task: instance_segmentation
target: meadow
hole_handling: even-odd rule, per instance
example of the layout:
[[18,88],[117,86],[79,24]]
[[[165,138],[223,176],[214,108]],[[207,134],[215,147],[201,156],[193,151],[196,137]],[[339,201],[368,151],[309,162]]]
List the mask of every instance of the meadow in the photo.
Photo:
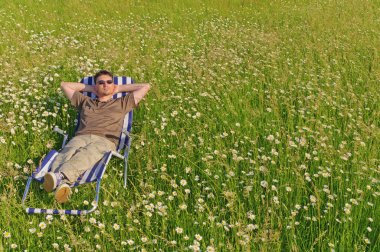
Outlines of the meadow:
[[[232,0],[92,1],[88,0],[48,1],[15,0],[0,2],[0,251],[307,251],[380,251],[380,67],[379,63],[380,35],[380,1],[338,1],[268,1]],[[73,135],[76,113],[59,88],[60,81],[79,81],[83,76],[93,75],[98,69],[107,69],[118,75],[130,76],[138,82],[150,83],[153,87],[134,113],[133,138],[129,161],[128,188],[123,188],[123,163],[115,159],[110,162],[103,180],[98,211],[84,216],[48,215],[27,215],[20,204],[27,178],[51,148],[60,149],[62,138],[52,131],[55,125]],[[90,208],[95,185],[77,187],[69,203],[62,205],[55,203],[53,195],[45,193],[35,181],[27,202],[29,206],[52,208]]]

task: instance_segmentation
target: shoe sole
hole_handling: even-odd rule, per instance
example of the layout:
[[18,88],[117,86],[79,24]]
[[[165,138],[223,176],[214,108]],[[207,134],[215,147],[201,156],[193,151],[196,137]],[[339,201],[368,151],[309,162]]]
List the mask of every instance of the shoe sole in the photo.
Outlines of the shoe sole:
[[55,194],[55,198],[58,203],[64,203],[68,201],[71,194],[71,188],[66,184],[61,184],[56,190]]
[[46,173],[44,177],[44,181],[43,186],[46,192],[52,192],[56,187],[57,182],[56,179],[55,175],[51,173]]

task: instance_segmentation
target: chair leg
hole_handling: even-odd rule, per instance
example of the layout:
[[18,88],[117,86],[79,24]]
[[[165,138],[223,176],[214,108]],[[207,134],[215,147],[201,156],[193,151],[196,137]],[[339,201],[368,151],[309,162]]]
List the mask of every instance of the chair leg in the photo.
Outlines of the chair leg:
[[124,160],[124,188],[128,187],[127,186],[127,169],[128,165],[127,158],[128,160],[127,156]]
[[101,178],[99,179],[98,177],[97,181],[96,190],[95,198],[94,202],[95,200],[95,204],[97,207],[98,203],[99,197],[100,188]]
[[30,176],[27,181],[27,184],[25,189],[24,192],[22,199],[22,205],[25,209],[25,205],[24,205],[26,197],[27,197],[29,190],[32,179],[33,179],[32,176]]
[[127,186],[127,176],[128,162],[128,158],[130,149],[130,145],[132,140],[132,137],[129,137],[128,141],[127,150],[125,150],[126,152],[124,154],[124,188],[128,187]]

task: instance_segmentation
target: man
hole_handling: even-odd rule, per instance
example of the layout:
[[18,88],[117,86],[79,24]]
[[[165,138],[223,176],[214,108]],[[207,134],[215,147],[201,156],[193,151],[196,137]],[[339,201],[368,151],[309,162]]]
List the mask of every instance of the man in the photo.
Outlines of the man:
[[[123,124],[125,114],[137,106],[137,105],[150,89],[150,84],[117,85],[113,84],[113,74],[105,70],[101,70],[94,76],[95,86],[87,85],[81,83],[61,82],[61,88],[65,95],[80,112],[80,118],[79,127],[74,137],[61,151],[53,162],[51,171],[44,176],[44,188],[47,192],[51,192],[55,190],[55,199],[60,203],[66,202],[71,194],[70,184],[74,183],[81,174],[90,169],[103,157],[105,153],[116,149]],[[80,93],[80,91],[95,93],[98,98],[94,100]],[[130,92],[127,96],[115,99],[111,97],[118,92]]]

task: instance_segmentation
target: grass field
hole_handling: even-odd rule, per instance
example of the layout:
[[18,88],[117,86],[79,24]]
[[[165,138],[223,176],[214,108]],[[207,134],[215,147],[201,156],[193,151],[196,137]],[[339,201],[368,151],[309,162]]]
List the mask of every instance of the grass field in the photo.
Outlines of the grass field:
[[[380,61],[380,1],[226,1],[175,0],[151,1],[57,1],[16,0],[0,2],[0,239],[0,251],[95,251],[320,251],[380,251]],[[56,125],[73,135],[76,113],[59,89],[60,81],[76,81],[100,69],[111,70],[116,75],[132,76],[137,82],[151,82],[152,89],[134,114],[133,139],[129,162],[128,189],[123,189],[123,163],[117,160],[111,161],[102,184],[99,209],[93,214],[79,217],[42,215],[27,215],[20,204],[27,178],[50,148],[60,149],[62,139],[51,130]],[[59,205],[34,182],[28,202],[30,206],[50,208],[89,208],[93,199],[94,184],[78,187],[69,204]]]

